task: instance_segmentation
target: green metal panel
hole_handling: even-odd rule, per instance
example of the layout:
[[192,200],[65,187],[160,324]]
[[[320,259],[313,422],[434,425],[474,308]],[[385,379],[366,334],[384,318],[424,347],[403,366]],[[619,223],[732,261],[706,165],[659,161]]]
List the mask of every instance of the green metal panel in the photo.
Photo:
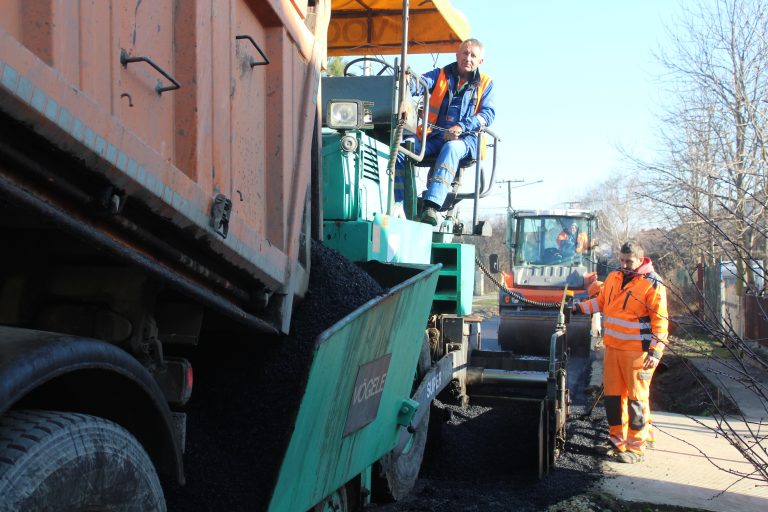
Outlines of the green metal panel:
[[323,227],[324,243],[329,247],[344,255],[348,260],[357,262],[370,260],[371,244],[372,223],[365,221],[325,221]]
[[[398,424],[400,408],[409,397],[440,267],[435,265],[421,268],[391,266],[393,272],[403,272],[413,276],[391,289],[385,296],[371,301],[321,334],[318,339],[306,389],[269,509],[273,511],[288,511],[305,510],[360,473],[394,447],[401,428]],[[361,397],[366,388],[356,387],[358,372],[368,364],[388,357],[388,361],[375,417],[367,424],[345,435],[349,412],[355,396]],[[376,392],[380,386],[375,386],[369,391]]]
[[[386,172],[389,155],[389,147],[362,132],[353,130],[342,133],[332,130],[324,129],[323,134],[323,214],[325,220],[373,220],[374,216],[386,211],[387,194],[389,183]],[[354,139],[356,148],[352,151],[342,149],[342,138]]]
[[375,215],[372,222],[364,221],[324,221],[324,243],[339,252],[352,261],[363,262],[372,260],[386,262],[429,264],[430,260],[432,227],[426,224],[385,215]]
[[324,131],[322,136],[323,140],[323,206],[324,218],[328,219],[351,220],[357,219],[359,212],[359,196],[357,192],[358,180],[357,174],[356,157],[355,153],[343,151],[340,146],[341,133],[334,131]]
[[455,314],[462,316],[471,314],[472,308],[472,297],[474,290],[475,246],[467,244],[447,243],[433,243],[432,248],[432,263],[441,263],[442,267],[434,299],[433,310],[437,313]]

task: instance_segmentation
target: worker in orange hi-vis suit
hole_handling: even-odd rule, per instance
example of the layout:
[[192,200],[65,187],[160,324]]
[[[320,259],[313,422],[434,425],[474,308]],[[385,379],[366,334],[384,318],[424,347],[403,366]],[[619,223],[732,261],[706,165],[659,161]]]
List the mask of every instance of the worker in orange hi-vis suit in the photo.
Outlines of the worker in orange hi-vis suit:
[[608,454],[620,462],[631,463],[642,461],[644,457],[650,417],[649,394],[651,379],[663,353],[668,335],[668,319],[666,291],[649,258],[645,256],[642,248],[637,242],[629,241],[622,245],[619,257],[620,269],[608,275],[601,291],[594,299],[573,304],[573,313],[592,314],[599,311],[603,314],[604,372],[604,396],[611,446]]

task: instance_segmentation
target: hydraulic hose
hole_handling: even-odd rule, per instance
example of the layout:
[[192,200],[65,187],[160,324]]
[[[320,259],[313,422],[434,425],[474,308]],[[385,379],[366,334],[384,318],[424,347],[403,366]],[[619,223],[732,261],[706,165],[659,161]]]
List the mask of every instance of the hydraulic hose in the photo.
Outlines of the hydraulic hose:
[[483,273],[501,290],[515,298],[517,300],[526,304],[538,307],[547,308],[561,308],[561,302],[546,302],[534,301],[526,298],[520,294],[507,288],[505,284],[496,279],[486,267],[482,263],[479,257],[477,255],[475,258],[476,263]]

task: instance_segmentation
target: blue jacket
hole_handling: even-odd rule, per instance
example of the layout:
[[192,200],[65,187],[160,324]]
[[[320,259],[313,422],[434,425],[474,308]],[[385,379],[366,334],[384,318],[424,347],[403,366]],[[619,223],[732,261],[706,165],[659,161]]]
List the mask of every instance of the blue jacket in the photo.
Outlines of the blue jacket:
[[[445,96],[438,118],[437,125],[444,128],[459,124],[464,131],[473,131],[481,128],[481,123],[478,117],[483,117],[486,126],[490,126],[495,118],[495,103],[494,84],[492,80],[486,88],[481,99],[481,105],[476,116],[474,112],[475,104],[474,100],[476,88],[473,79],[462,97],[462,102],[459,122],[446,124],[445,117],[451,98],[450,93]],[[455,63],[446,66],[446,76],[450,84],[450,91],[455,90],[459,77]],[[442,68],[436,68],[422,76],[430,90],[432,90]],[[479,69],[474,73],[479,80]]]

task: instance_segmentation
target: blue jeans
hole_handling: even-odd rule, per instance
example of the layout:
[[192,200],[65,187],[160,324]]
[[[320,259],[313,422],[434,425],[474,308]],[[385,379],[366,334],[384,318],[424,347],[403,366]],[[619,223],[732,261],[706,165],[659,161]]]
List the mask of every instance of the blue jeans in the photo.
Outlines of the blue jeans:
[[[477,138],[472,136],[459,138],[458,140],[446,141],[442,138],[442,131],[436,134],[429,136],[426,141],[425,157],[433,157],[437,154],[434,170],[427,183],[427,190],[422,194],[422,198],[435,204],[441,209],[451,185],[455,180],[460,160],[475,153]],[[397,156],[395,183],[395,201],[404,201],[403,186],[403,178],[402,174],[406,156],[399,152]],[[420,140],[415,140],[414,153],[419,153],[421,148]]]

